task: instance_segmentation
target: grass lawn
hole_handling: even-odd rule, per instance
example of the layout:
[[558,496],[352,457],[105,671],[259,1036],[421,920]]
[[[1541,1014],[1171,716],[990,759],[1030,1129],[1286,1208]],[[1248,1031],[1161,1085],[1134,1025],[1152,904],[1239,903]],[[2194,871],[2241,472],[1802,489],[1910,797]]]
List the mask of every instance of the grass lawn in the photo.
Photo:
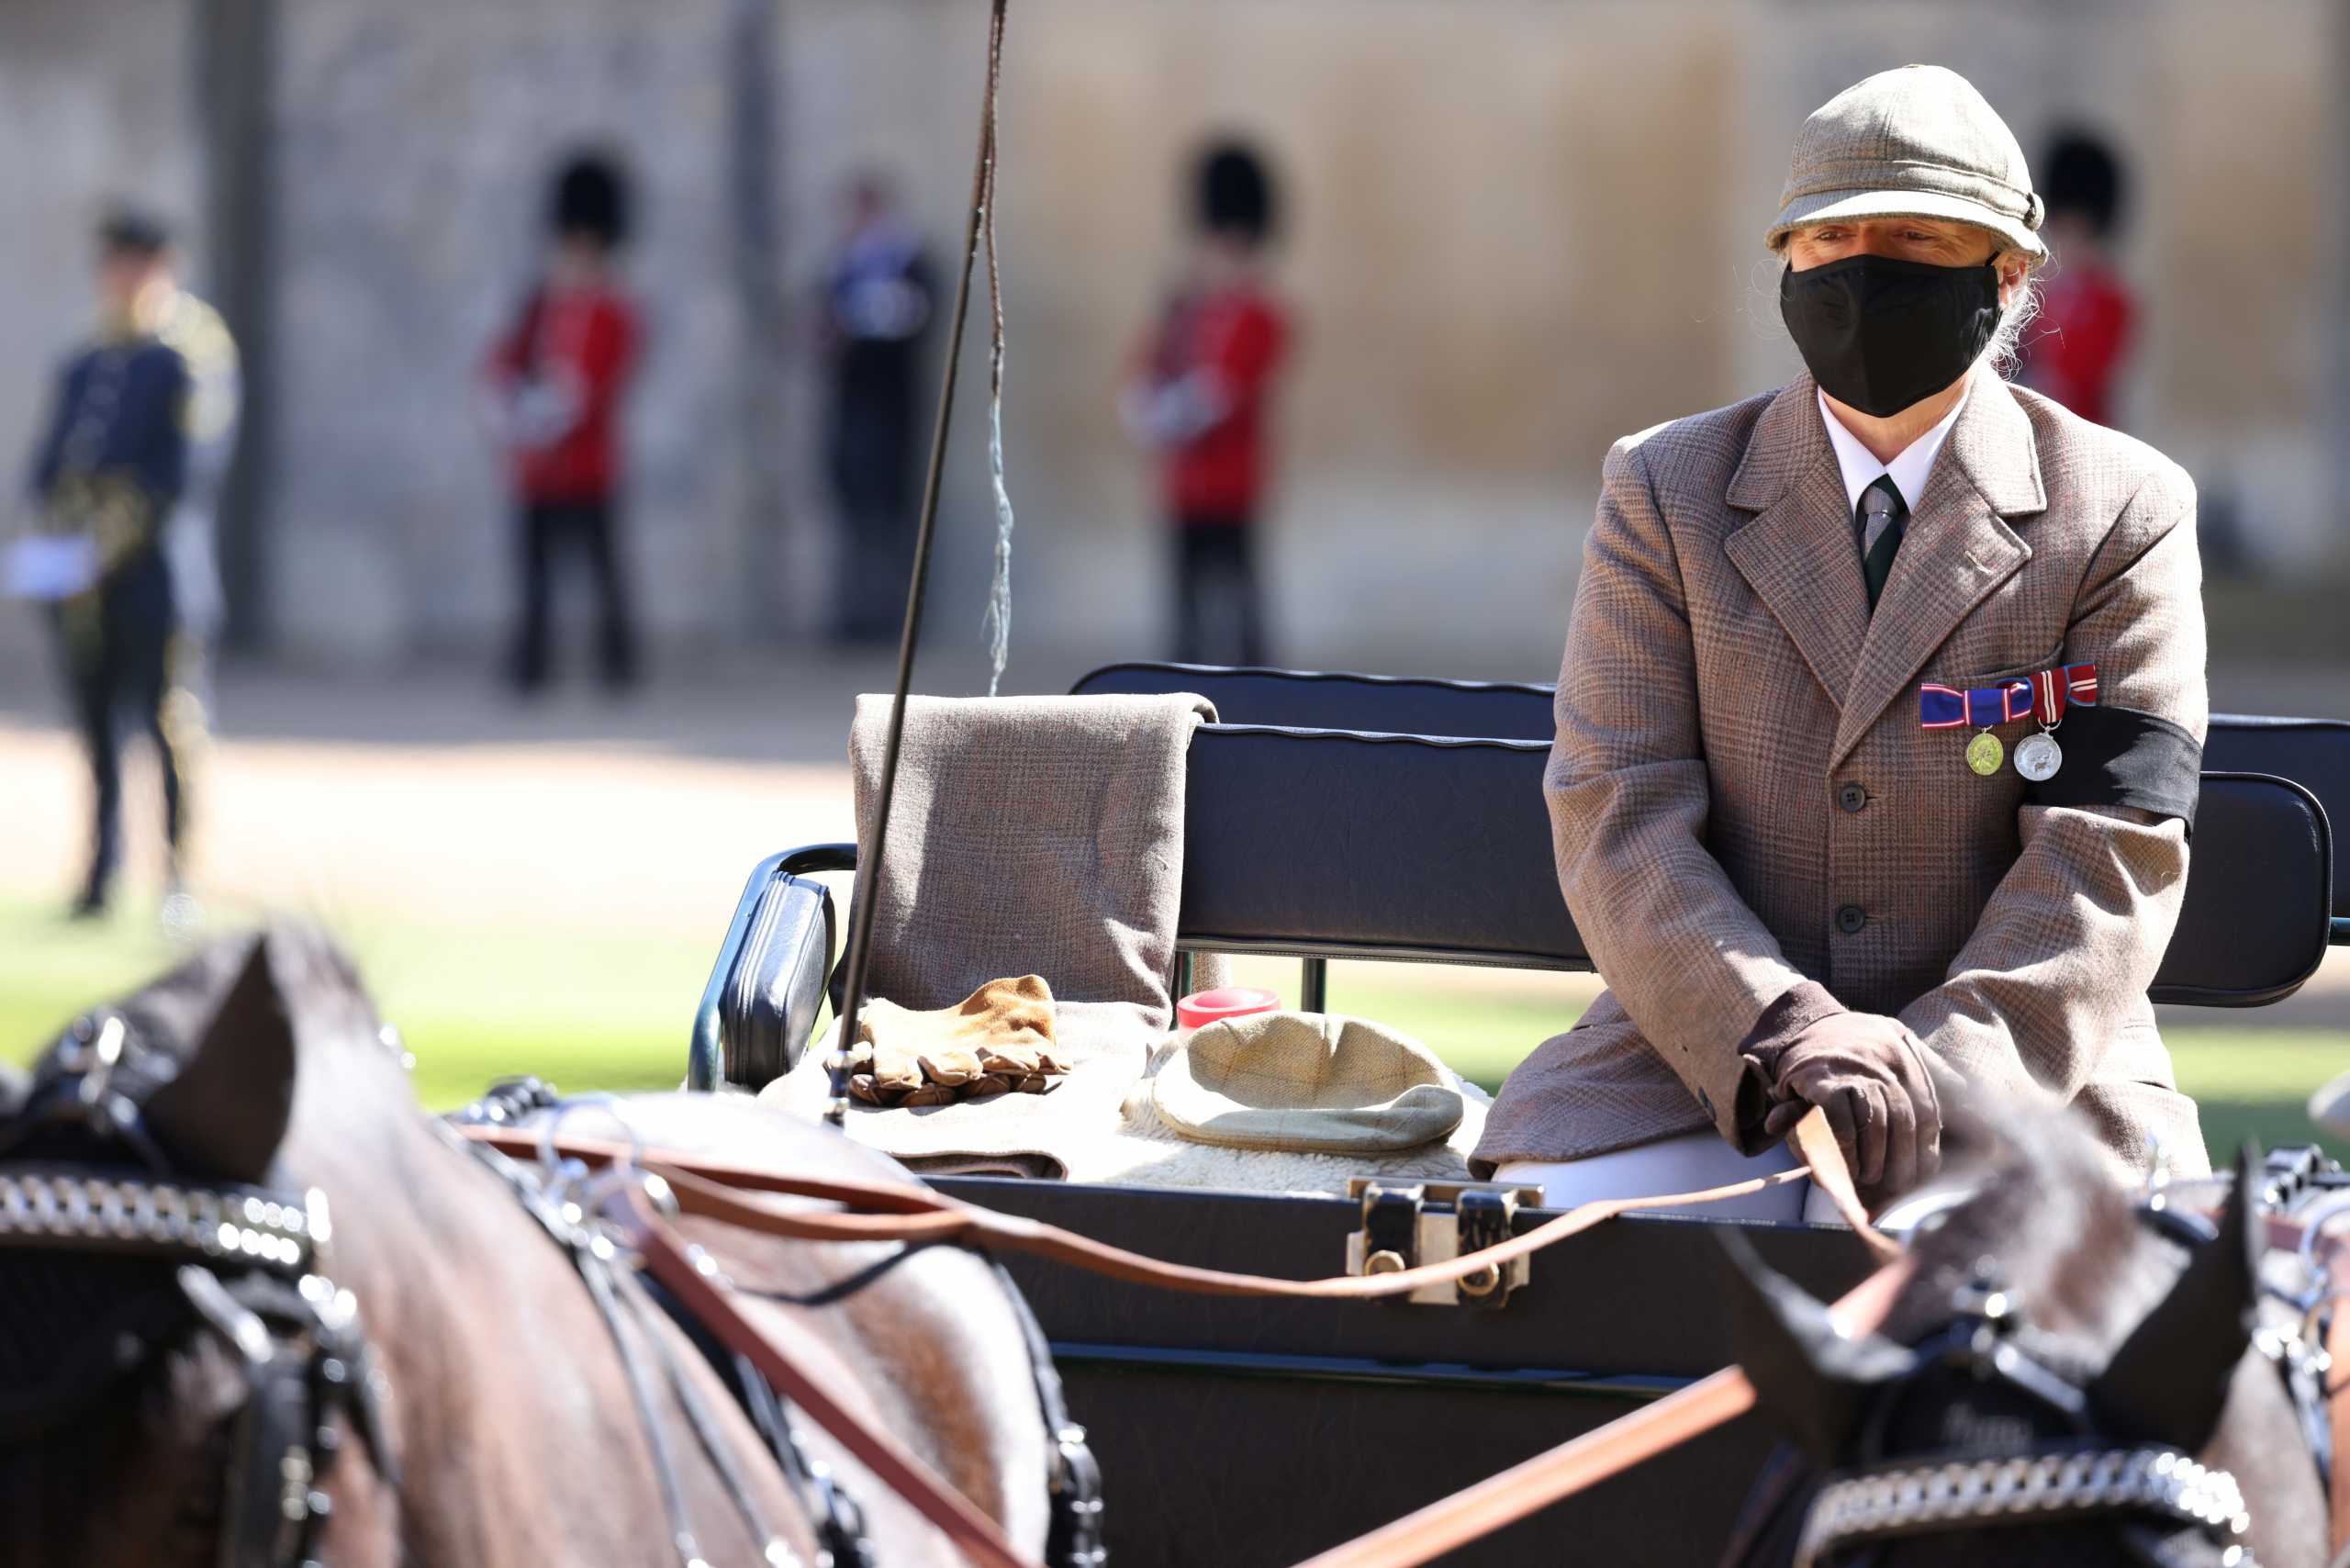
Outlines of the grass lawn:
[[[381,1013],[398,1025],[417,1060],[416,1089],[425,1103],[439,1110],[461,1104],[498,1077],[535,1071],[566,1090],[676,1087],[684,1076],[689,1026],[723,927],[706,939],[371,924],[344,917],[335,929],[358,959]],[[0,902],[0,1060],[27,1060],[81,1009],[121,993],[177,960],[182,953],[159,937],[148,911],[126,909],[97,928],[67,924],[50,909]]]
[[[535,1071],[568,1091],[675,1086],[683,1077],[688,1034],[722,931],[698,937],[380,923],[347,914],[337,927],[359,958],[384,1014],[398,1024],[418,1059],[417,1090],[428,1106],[461,1104],[498,1076]],[[173,961],[175,950],[157,936],[150,912],[127,910],[98,927],[67,925],[48,907],[0,901],[0,1060],[28,1060],[76,1011],[126,991]],[[1340,966],[1332,973],[1331,1007],[1381,1019],[1427,1042],[1465,1076],[1494,1089],[1528,1048],[1572,1023],[1576,1006],[1569,980],[1554,994],[1519,983],[1482,991],[1459,971],[1433,973],[1398,965],[1360,969]],[[2246,1136],[2271,1146],[2315,1139],[2303,1108],[2310,1092],[2350,1063],[2350,1034],[2238,1025],[2166,1030],[2182,1087],[2199,1100],[2214,1158],[2228,1156]],[[1252,965],[1244,977],[1268,985],[1285,982],[1293,966],[1261,973]],[[2350,1147],[2333,1142],[2329,1152],[2350,1161]]]

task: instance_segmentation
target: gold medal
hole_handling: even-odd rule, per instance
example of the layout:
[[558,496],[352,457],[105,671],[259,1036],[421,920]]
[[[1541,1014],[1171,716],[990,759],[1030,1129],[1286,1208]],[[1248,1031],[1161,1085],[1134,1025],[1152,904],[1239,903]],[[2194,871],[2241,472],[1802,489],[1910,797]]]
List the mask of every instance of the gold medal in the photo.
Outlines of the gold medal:
[[1965,755],[1968,765],[1976,774],[1987,778],[1998,772],[2004,759],[2004,746],[1997,735],[1987,729],[1975,735],[1968,745]]

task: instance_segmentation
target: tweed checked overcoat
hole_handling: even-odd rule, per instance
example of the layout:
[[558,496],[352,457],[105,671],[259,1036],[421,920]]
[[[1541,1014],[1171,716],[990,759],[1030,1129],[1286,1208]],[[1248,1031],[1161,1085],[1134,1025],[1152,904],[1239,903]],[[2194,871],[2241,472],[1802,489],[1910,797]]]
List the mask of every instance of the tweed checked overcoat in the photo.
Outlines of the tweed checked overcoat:
[[[1713,1126],[1736,1147],[1761,1151],[1755,1075],[1740,1053],[1776,1017],[1789,1029],[1837,1006],[1898,1016],[1978,1099],[1987,1092],[2076,1106],[2121,1168],[2141,1171],[2155,1137],[2177,1170],[2204,1169],[2194,1103],[2179,1093],[2145,993],[2177,923],[2188,866],[2188,824],[2128,803],[2037,804],[2011,764],[1980,778],[1963,760],[1972,731],[1920,729],[1919,682],[1967,689],[2067,662],[2097,665],[2101,701],[2170,736],[2188,786],[2206,728],[2205,647],[2191,481],[2156,452],[1980,368],[1919,498],[1874,617],[1868,609],[1851,509],[1812,380],[1621,440],[1609,453],[1566,644],[1546,787],[1562,893],[1608,989],[1572,1031],[1543,1043],[1509,1078],[1489,1118],[1476,1164],[1577,1159]],[[2004,726],[2009,748],[2036,725]]]

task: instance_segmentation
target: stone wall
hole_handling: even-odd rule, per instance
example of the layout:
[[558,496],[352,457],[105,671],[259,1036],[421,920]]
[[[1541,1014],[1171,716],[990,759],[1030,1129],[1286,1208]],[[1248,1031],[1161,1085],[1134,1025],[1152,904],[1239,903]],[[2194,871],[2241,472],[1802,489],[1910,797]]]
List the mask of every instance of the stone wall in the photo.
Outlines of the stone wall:
[[[1869,70],[1930,58],[1972,75],[2033,150],[2061,119],[2108,130],[2134,160],[2138,199],[2121,253],[2149,308],[2126,423],[2181,458],[2252,524],[2261,558],[2295,573],[2341,554],[2333,521],[2345,362],[2341,27],[2323,0],[1013,0],[1005,92],[1001,224],[1012,336],[1006,434],[1017,510],[1014,645],[1148,655],[1165,639],[1164,540],[1147,469],[1116,426],[1114,393],[1173,261],[1186,157],[1212,131],[1246,130],[1275,154],[1292,214],[1278,272],[1301,330],[1278,415],[1283,463],[1268,528],[1281,655],[1301,661],[1540,676],[1554,657],[1602,453],[1616,435],[1777,384],[1793,369],[1758,238],[1803,114]],[[271,120],[274,173],[269,241],[276,402],[262,496],[275,645],[298,655],[384,663],[431,646],[490,647],[512,594],[504,487],[469,402],[470,374],[529,274],[550,161],[581,140],[618,147],[638,173],[643,222],[631,267],[652,323],[650,355],[629,416],[633,558],[654,633],[688,663],[709,644],[808,633],[822,622],[833,542],[814,449],[822,393],[795,319],[809,302],[852,170],[894,171],[946,264],[957,246],[980,81],[985,0],[280,0]],[[23,373],[0,379],[0,456],[28,442],[38,374],[86,316],[81,229],[98,191],[128,186],[195,211],[202,168],[187,127],[189,0],[18,0],[0,8],[0,117],[24,154],[0,164],[0,348]],[[990,532],[983,455],[983,343],[971,340],[934,599],[941,636],[975,640]],[[776,214],[783,322],[745,277],[744,169]],[[766,173],[744,160],[744,82],[764,59],[773,107]]]
[[[1725,0],[1705,5],[1313,0],[1024,0],[1014,7],[1006,82],[1002,215],[1013,345],[1007,436],[1022,522],[1017,584],[1023,635],[1147,654],[1163,637],[1162,543],[1146,470],[1116,428],[1113,394],[1172,256],[1183,159],[1212,130],[1245,129],[1277,155],[1293,211],[1280,272],[1303,332],[1280,415],[1286,459],[1270,532],[1282,655],[1306,662],[1542,675],[1555,653],[1601,454],[1615,436],[1781,383],[1798,367],[1775,313],[1775,265],[1759,250],[1794,132],[1808,110],[1862,74],[1917,58],[1951,63],[1982,85],[2032,151],[2062,122],[2111,135],[2133,162],[2137,201],[2120,252],[2148,308],[2125,422],[2181,458],[2247,521],[2256,558],[2276,570],[2341,559],[2331,504],[2342,281],[2338,32],[2332,9],[2314,1],[1938,5],[1861,0]],[[853,163],[879,158],[907,171],[949,249],[977,101],[980,6],[924,0],[795,0],[782,46],[797,117],[789,149],[796,211]],[[976,579],[986,532],[976,447],[957,455],[947,558],[954,592]]]

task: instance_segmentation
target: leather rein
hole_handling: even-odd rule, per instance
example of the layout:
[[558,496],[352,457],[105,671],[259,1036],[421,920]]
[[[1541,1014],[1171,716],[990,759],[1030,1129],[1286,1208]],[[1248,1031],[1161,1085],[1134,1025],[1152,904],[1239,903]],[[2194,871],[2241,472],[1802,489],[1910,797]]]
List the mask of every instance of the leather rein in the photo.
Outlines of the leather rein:
[[[753,1166],[596,1138],[475,1125],[453,1131],[518,1160],[554,1155],[608,1173],[601,1213],[611,1234],[714,1339],[744,1360],[975,1562],[989,1568],[1035,1568],[990,1519],[896,1439],[837,1398],[792,1332],[753,1322],[713,1258],[677,1230],[678,1216],[709,1219],[767,1237],[811,1241],[962,1245],[1040,1257],[1125,1282],[1200,1294],[1326,1300],[1378,1300],[1478,1274],[1564,1240],[1624,1213],[1704,1205],[1797,1180],[1807,1171],[1789,1171],[1690,1193],[1595,1201],[1565,1212],[1526,1233],[1445,1261],[1384,1274],[1295,1281],[1166,1263],[1039,1222],[1001,1214],[912,1183],[784,1175]],[[1301,1568],[1415,1568],[1709,1430],[1753,1406],[1753,1387],[1734,1366],[1315,1559]],[[1895,1245],[1870,1226],[1824,1116],[1815,1110],[1789,1138],[1811,1175],[1885,1264],[1834,1309],[1854,1333],[1881,1323],[1909,1273]],[[763,1193],[840,1204],[840,1210],[787,1210],[758,1201]]]

